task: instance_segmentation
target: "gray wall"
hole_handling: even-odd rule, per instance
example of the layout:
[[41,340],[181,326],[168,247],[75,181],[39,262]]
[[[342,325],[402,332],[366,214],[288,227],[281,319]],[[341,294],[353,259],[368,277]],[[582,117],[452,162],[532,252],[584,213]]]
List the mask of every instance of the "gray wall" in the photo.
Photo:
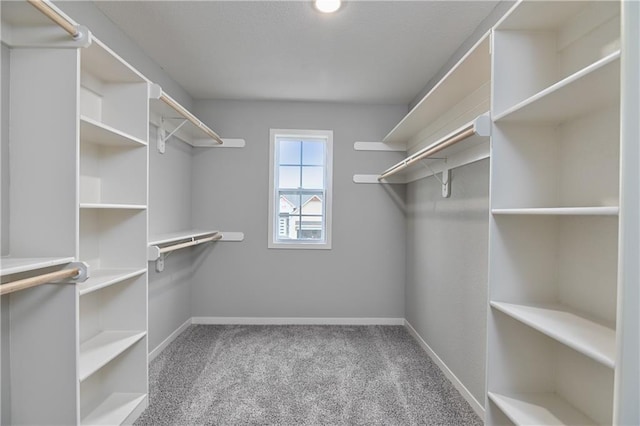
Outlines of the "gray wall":
[[[0,213],[2,226],[0,232],[1,239],[2,255],[9,254],[9,178],[9,145],[8,132],[9,116],[8,112],[9,94],[9,50],[5,45],[1,45],[1,57],[0,61],[2,78],[0,91],[1,99],[0,111],[1,117],[0,161],[1,185],[0,191],[1,207]],[[0,298],[0,424],[8,424],[9,420],[10,395],[9,390],[9,373],[10,369],[9,356],[9,321],[8,296]]]
[[[262,317],[404,317],[404,273],[405,233],[403,208],[394,202],[394,197],[404,199],[404,188],[398,187],[392,197],[382,185],[357,185],[352,182],[353,173],[377,173],[402,158],[397,153],[357,152],[353,149],[354,141],[379,141],[406,113],[406,106],[368,106],[321,103],[224,101],[196,101],[196,114],[209,123],[224,137],[245,138],[247,146],[242,149],[196,149],[193,158],[193,223],[198,227],[245,232],[245,241],[240,243],[218,243],[201,253],[196,262],[192,291],[192,315],[197,316]],[[269,128],[334,130],[333,246],[332,250],[297,250],[267,249]]]
[[431,177],[409,184],[407,190],[407,279],[405,299],[406,318],[426,342],[478,401],[484,406],[485,379],[486,317],[487,289],[489,194],[489,159],[452,170],[452,194],[450,199],[441,198],[441,186],[435,178]]
[[[149,157],[149,236],[171,232],[191,229],[191,147],[173,137],[166,145],[166,152],[162,155],[156,150],[154,142],[150,143]],[[155,271],[155,263],[149,263],[149,351],[153,350],[186,321],[191,318],[190,307],[190,282],[193,260],[191,251],[187,249],[174,252],[166,258],[164,271],[159,273]],[[155,141],[157,129],[151,125],[150,140]]]

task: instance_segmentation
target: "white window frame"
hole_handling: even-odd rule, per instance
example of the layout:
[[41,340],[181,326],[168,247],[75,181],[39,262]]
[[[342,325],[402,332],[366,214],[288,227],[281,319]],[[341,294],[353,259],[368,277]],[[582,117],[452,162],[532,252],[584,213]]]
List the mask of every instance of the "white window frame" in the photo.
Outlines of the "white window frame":
[[[333,166],[333,131],[327,130],[272,129],[271,129],[270,128],[269,184],[268,248],[287,249],[331,249],[332,233],[332,188]],[[324,207],[325,241],[297,240],[283,242],[279,241],[276,234],[278,230],[278,215],[277,211],[279,204],[278,192],[275,185],[277,169],[276,164],[277,157],[276,148],[276,137],[325,139],[326,143],[325,174],[325,194]]]

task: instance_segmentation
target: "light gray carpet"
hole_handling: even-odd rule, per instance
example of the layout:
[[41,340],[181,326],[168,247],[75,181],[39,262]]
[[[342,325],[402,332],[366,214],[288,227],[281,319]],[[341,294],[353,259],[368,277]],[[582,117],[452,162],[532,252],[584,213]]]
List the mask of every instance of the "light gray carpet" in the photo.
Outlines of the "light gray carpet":
[[223,326],[195,325],[190,327],[150,364],[150,405],[135,425],[422,425],[482,425],[481,420],[404,328],[398,326]]

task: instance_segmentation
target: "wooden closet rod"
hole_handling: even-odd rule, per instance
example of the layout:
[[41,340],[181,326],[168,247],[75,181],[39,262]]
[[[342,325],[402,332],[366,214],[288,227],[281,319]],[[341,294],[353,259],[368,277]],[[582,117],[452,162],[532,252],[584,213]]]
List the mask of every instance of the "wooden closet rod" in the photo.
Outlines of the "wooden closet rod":
[[30,4],[36,8],[73,37],[76,38],[80,36],[80,32],[75,24],[69,21],[57,11],[51,7],[51,5],[43,0],[27,0]]
[[397,165],[386,171],[378,177],[378,181],[382,180],[399,172],[414,164],[414,163],[439,152],[450,146],[463,140],[475,134],[475,129],[473,123],[470,126],[459,133],[426,150],[415,154],[411,156],[405,161]]
[[23,279],[10,282],[0,285],[0,295],[7,294],[37,286],[49,283],[53,281],[77,276],[81,272],[79,268],[73,268],[71,269],[66,269]]
[[160,99],[164,102],[169,106],[175,110],[186,119],[199,128],[213,139],[219,144],[223,144],[222,139],[212,130],[198,119],[181,105],[164,93],[160,94]]
[[219,233],[217,233],[209,237],[199,239],[173,245],[159,248],[158,254],[161,254],[192,246],[212,241],[216,241],[222,239],[223,235]]

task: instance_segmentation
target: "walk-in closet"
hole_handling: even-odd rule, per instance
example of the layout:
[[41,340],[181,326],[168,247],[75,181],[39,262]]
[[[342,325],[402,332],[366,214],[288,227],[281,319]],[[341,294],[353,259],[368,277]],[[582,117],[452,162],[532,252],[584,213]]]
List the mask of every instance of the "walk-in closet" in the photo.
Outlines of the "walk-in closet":
[[633,0],[589,0],[371,1],[367,0],[241,1],[101,1],[1,0],[0,425],[322,425],[640,425],[640,3]]

